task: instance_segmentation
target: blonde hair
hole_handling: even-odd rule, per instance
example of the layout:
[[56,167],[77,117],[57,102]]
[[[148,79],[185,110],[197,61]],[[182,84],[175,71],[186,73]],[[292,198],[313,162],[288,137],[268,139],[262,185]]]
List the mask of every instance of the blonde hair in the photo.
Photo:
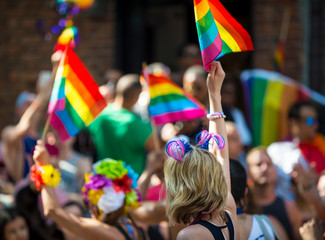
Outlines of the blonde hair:
[[188,224],[203,213],[211,214],[214,210],[225,219],[224,209],[226,202],[228,192],[226,183],[221,164],[217,160],[213,154],[206,150],[195,147],[186,154],[181,162],[175,160],[169,157],[166,162],[164,170],[166,190],[166,211],[171,224],[179,223]]

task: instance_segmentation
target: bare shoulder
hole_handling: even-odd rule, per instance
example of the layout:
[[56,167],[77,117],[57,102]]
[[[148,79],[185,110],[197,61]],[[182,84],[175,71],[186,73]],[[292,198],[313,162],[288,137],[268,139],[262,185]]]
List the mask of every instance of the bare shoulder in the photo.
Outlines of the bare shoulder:
[[278,234],[281,240],[283,239],[284,240],[288,239],[288,237],[283,227],[279,221],[274,217],[270,215],[267,215],[267,216],[271,222],[273,226]]
[[177,240],[194,240],[211,239],[211,233],[204,227],[200,225],[192,225],[183,229],[179,232],[177,236]]

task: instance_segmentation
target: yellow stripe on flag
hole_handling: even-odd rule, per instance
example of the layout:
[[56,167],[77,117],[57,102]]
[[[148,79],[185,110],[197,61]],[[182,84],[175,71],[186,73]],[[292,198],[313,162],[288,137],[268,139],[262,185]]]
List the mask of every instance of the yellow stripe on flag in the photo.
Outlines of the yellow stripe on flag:
[[158,96],[173,94],[182,94],[183,96],[183,91],[180,89],[168,83],[164,83],[160,84],[157,84],[153,86],[152,85],[149,89],[150,96],[152,99]]
[[220,23],[215,20],[215,22],[217,26],[219,32],[222,40],[226,43],[233,52],[237,52],[242,50],[240,48],[239,46],[235,40],[232,36]]
[[68,100],[85,124],[87,126],[94,120],[93,116],[89,109],[88,105],[85,103],[83,99],[78,93],[72,84],[67,80],[66,79],[65,89],[66,97]]
[[283,83],[275,81],[269,81],[266,91],[266,95],[264,101],[264,107],[263,111],[262,120],[263,121],[262,126],[264,126],[262,130],[261,144],[264,146],[267,146],[273,142],[277,141],[278,139],[278,132],[277,132],[279,121],[278,122],[279,114],[279,110],[281,105],[281,101],[284,87]]

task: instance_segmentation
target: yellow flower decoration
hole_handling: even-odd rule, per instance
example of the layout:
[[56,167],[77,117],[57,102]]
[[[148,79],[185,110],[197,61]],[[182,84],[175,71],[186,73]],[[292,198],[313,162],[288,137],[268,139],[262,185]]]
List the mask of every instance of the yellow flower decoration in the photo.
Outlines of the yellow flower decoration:
[[98,201],[103,194],[105,192],[102,190],[92,190],[92,189],[88,191],[88,198],[91,203],[96,206],[97,206]]
[[52,187],[56,187],[59,184],[60,180],[60,174],[58,170],[56,169],[51,165],[46,165],[42,166],[42,171],[41,176],[44,183],[44,184]]

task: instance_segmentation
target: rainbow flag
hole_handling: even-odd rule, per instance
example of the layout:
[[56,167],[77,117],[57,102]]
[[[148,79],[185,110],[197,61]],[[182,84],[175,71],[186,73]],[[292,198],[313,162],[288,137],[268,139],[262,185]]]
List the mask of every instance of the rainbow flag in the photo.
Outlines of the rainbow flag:
[[150,116],[152,120],[155,125],[162,125],[168,123],[174,123],[178,121],[184,121],[191,120],[207,116],[206,115],[206,109],[201,103],[170,80],[168,76],[164,75],[160,75],[149,73],[144,73],[143,75],[148,85],[150,97],[150,102],[148,110]]
[[76,135],[80,130],[89,125],[106,106],[106,101],[100,93],[98,89],[98,86],[83,64],[70,47],[64,53],[60,61],[56,76],[48,109],[48,115],[50,118],[50,123],[59,135],[62,141]]
[[283,41],[279,41],[277,48],[274,54],[274,63],[275,71],[282,73],[283,73],[284,67],[284,54],[285,42]]
[[290,108],[295,102],[306,100],[311,100],[322,105],[325,105],[325,96],[321,95],[318,93],[279,73],[258,69],[248,70],[243,71],[240,77],[243,85],[247,117],[248,123],[252,131],[253,141],[254,146],[262,145],[267,146],[273,142],[282,140],[289,135],[287,121],[287,115]]
[[253,50],[253,45],[250,36],[246,31],[229,13],[220,2],[219,0],[194,0],[194,8],[196,24],[201,53],[204,66],[208,72],[209,67],[212,62],[228,53],[247,51]]

